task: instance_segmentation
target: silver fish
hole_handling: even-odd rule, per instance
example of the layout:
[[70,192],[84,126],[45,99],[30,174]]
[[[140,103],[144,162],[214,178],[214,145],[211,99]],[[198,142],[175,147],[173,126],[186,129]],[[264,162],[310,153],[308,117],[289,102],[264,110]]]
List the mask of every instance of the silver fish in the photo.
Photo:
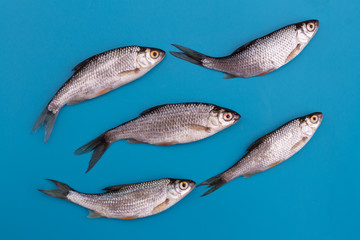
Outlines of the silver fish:
[[69,105],[74,104],[97,97],[119,87],[135,80],[141,77],[159,63],[165,56],[165,52],[159,49],[135,46],[129,46],[115,49],[101,53],[87,59],[79,64],[73,69],[74,73],[72,77],[60,88],[52,99],[48,104],[36,122],[32,131],[36,131],[41,125],[45,124],[45,144],[50,136],[56,119],[61,108],[67,104]]
[[191,192],[195,186],[195,182],[188,180],[172,179],[166,178],[157,180],[139,183],[113,186],[105,188],[104,187],[105,193],[93,194],[87,194],[76,191],[67,185],[63,183],[53,180],[48,179],[57,185],[57,189],[38,190],[53,197],[63,199],[74,203],[86,208],[90,211],[89,218],[96,218],[103,217],[127,220],[150,216],[161,212],[171,207]]
[[177,48],[183,52],[169,52],[173,55],[179,58],[204,67],[207,68],[227,73],[224,78],[226,79],[239,77],[244,78],[263,75],[279,68],[287,63],[299,54],[309,42],[318,30],[319,24],[319,20],[311,20],[289,25],[265,36],[247,43],[236,50],[230,56],[220,57],[211,57],[182,46],[173,44]]
[[202,195],[202,197],[211,193],[239,176],[248,177],[271,168],[288,159],[305,146],[322,122],[323,114],[319,112],[316,112],[290,121],[274,131],[264,136],[253,143],[248,149],[248,153],[229,169],[224,172],[213,177],[198,185],[207,185],[212,188]]
[[131,143],[144,143],[164,146],[183,143],[187,143],[203,139],[212,135],[234,124],[242,117],[234,111],[210,104],[202,103],[181,103],[179,104],[167,104],[154,107],[142,112],[140,116],[119,126],[107,131],[95,139],[76,150],[75,154],[82,154],[94,151],[88,166],[87,172],[94,166],[107,149],[112,143],[121,139],[125,139]]

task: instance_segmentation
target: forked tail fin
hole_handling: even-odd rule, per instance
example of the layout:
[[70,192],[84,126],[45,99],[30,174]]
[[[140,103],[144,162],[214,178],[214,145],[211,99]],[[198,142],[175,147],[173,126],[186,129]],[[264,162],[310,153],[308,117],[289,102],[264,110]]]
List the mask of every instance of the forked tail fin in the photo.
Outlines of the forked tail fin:
[[53,197],[62,199],[67,200],[68,200],[67,196],[69,192],[70,191],[74,191],[73,189],[66,184],[54,180],[48,179],[47,180],[54,182],[57,187],[57,189],[52,189],[42,190],[38,190],[43,193]]
[[227,183],[229,181],[225,181],[222,177],[222,174],[219,174],[203,182],[196,187],[207,185],[209,185],[206,187],[210,188],[209,190],[202,195],[200,196],[202,197],[207,195],[213,192],[221,187]]
[[208,57],[208,56],[193,50],[186,47],[180,46],[181,45],[171,44],[175,47],[182,51],[183,52],[171,52],[173,51],[169,52],[176,57],[192,63],[198,65],[203,66],[202,60]]
[[112,143],[107,142],[105,138],[105,134],[100,135],[100,136],[81,147],[77,149],[74,153],[74,154],[79,155],[87,153],[93,151],[89,165],[87,170],[86,173],[91,170],[111,144]]
[[43,111],[42,113],[35,123],[31,132],[36,132],[38,128],[44,124],[45,124],[45,143],[47,142],[50,136],[54,126],[56,119],[58,115],[59,111],[58,112],[54,114],[54,113],[48,110],[48,105]]

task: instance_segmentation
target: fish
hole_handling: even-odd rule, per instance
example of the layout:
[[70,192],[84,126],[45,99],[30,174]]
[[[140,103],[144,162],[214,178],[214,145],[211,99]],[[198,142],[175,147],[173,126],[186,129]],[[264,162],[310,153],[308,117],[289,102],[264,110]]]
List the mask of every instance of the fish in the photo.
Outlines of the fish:
[[153,215],[164,211],[177,203],[190,193],[194,188],[196,184],[193,180],[178,179],[164,178],[163,179],[131,184],[118,185],[104,188],[105,193],[91,194],[78,192],[66,184],[53,180],[47,179],[56,185],[57,189],[38,190],[41,192],[50,196],[71,202],[81,206],[89,210],[89,218],[98,218],[103,217],[127,220],[141,218]]
[[74,73],[60,89],[56,93],[39,117],[33,127],[32,132],[36,132],[38,128],[45,124],[45,144],[48,140],[52,131],[59,112],[64,105],[73,105],[102,95],[110,91],[133,81],[141,77],[162,61],[165,56],[165,52],[161,49],[135,46],[128,46],[114,49],[95,55],[85,60],[73,68]]
[[315,35],[319,27],[319,20],[309,20],[298,23],[289,25],[262,37],[249,42],[240,47],[228,56],[222,57],[211,57],[188,48],[175,44],[171,44],[183,52],[169,52],[173,55],[181,59],[206,68],[215,70],[226,73],[224,79],[237,78],[246,78],[264,75],[277,69],[289,62],[298,55]]
[[197,141],[210,136],[236,123],[242,117],[237,112],[211,104],[205,103],[188,103],[166,104],[153,107],[141,113],[139,117],[133,119],[105,132],[98,137],[73,152],[77,155],[88,153],[93,151],[91,159],[86,173],[97,163],[100,158],[112,143],[119,140],[124,139],[131,143],[144,143],[165,146],[192,142]]
[[234,179],[241,176],[246,178],[258,173],[265,171],[275,166],[288,159],[304,147],[312,137],[322,122],[323,116],[322,112],[316,112],[305,116],[297,118],[283,125],[279,128],[255,141],[247,150],[248,151],[240,160],[227,170],[201,183],[197,186],[206,186],[210,189],[201,196],[205,196],[213,192]]

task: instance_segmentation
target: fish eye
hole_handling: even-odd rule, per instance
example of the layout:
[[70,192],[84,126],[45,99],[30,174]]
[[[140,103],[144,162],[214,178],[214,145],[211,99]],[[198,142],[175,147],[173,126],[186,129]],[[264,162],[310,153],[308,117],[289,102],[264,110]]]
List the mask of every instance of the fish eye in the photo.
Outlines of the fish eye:
[[224,113],[223,118],[225,121],[229,121],[232,120],[233,116],[233,114],[229,112],[225,112],[227,113]]
[[189,185],[188,182],[184,181],[183,181],[179,183],[179,186],[181,190],[186,190],[187,189]]
[[317,115],[313,115],[313,117],[312,115],[310,119],[311,123],[315,124],[316,122],[317,124],[318,118],[318,116]]
[[312,22],[311,22],[307,24],[306,27],[308,31],[314,31],[315,27],[315,24]]
[[155,50],[153,50],[153,52],[152,50],[150,54],[153,59],[154,57],[154,59],[159,57],[159,52]]

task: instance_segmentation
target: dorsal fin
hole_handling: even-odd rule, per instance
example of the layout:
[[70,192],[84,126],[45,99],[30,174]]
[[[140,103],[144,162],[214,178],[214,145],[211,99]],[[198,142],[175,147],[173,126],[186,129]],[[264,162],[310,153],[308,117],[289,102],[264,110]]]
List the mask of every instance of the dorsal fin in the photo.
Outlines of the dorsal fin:
[[246,49],[247,48],[257,40],[257,39],[254,40],[249,42],[243,45],[234,51],[231,55],[237,54],[238,53]]
[[254,142],[248,147],[247,151],[251,151],[252,150],[264,142],[268,136],[270,136],[275,133],[279,129],[288,124],[287,122],[286,124],[285,124],[269,133],[265,135],[258,139]]
[[115,191],[120,190],[131,185],[134,185],[132,184],[122,184],[120,185],[110,186],[103,189],[101,189],[108,192],[111,191]]
[[76,72],[75,73],[81,69],[81,68],[87,64],[98,55],[100,55],[98,54],[96,55],[95,55],[86,59],[85,60],[81,62],[72,69],[72,71]]
[[263,138],[265,137],[262,137],[258,139],[250,145],[247,149],[248,152],[252,150],[262,143],[263,142]]
[[248,147],[247,151],[251,151],[252,150],[264,142],[267,137],[271,134],[277,130],[277,129],[269,133],[258,139],[254,142]]
[[140,113],[140,116],[142,116],[158,109],[166,105],[167,104],[165,104],[161,105],[155,106],[144,111]]

